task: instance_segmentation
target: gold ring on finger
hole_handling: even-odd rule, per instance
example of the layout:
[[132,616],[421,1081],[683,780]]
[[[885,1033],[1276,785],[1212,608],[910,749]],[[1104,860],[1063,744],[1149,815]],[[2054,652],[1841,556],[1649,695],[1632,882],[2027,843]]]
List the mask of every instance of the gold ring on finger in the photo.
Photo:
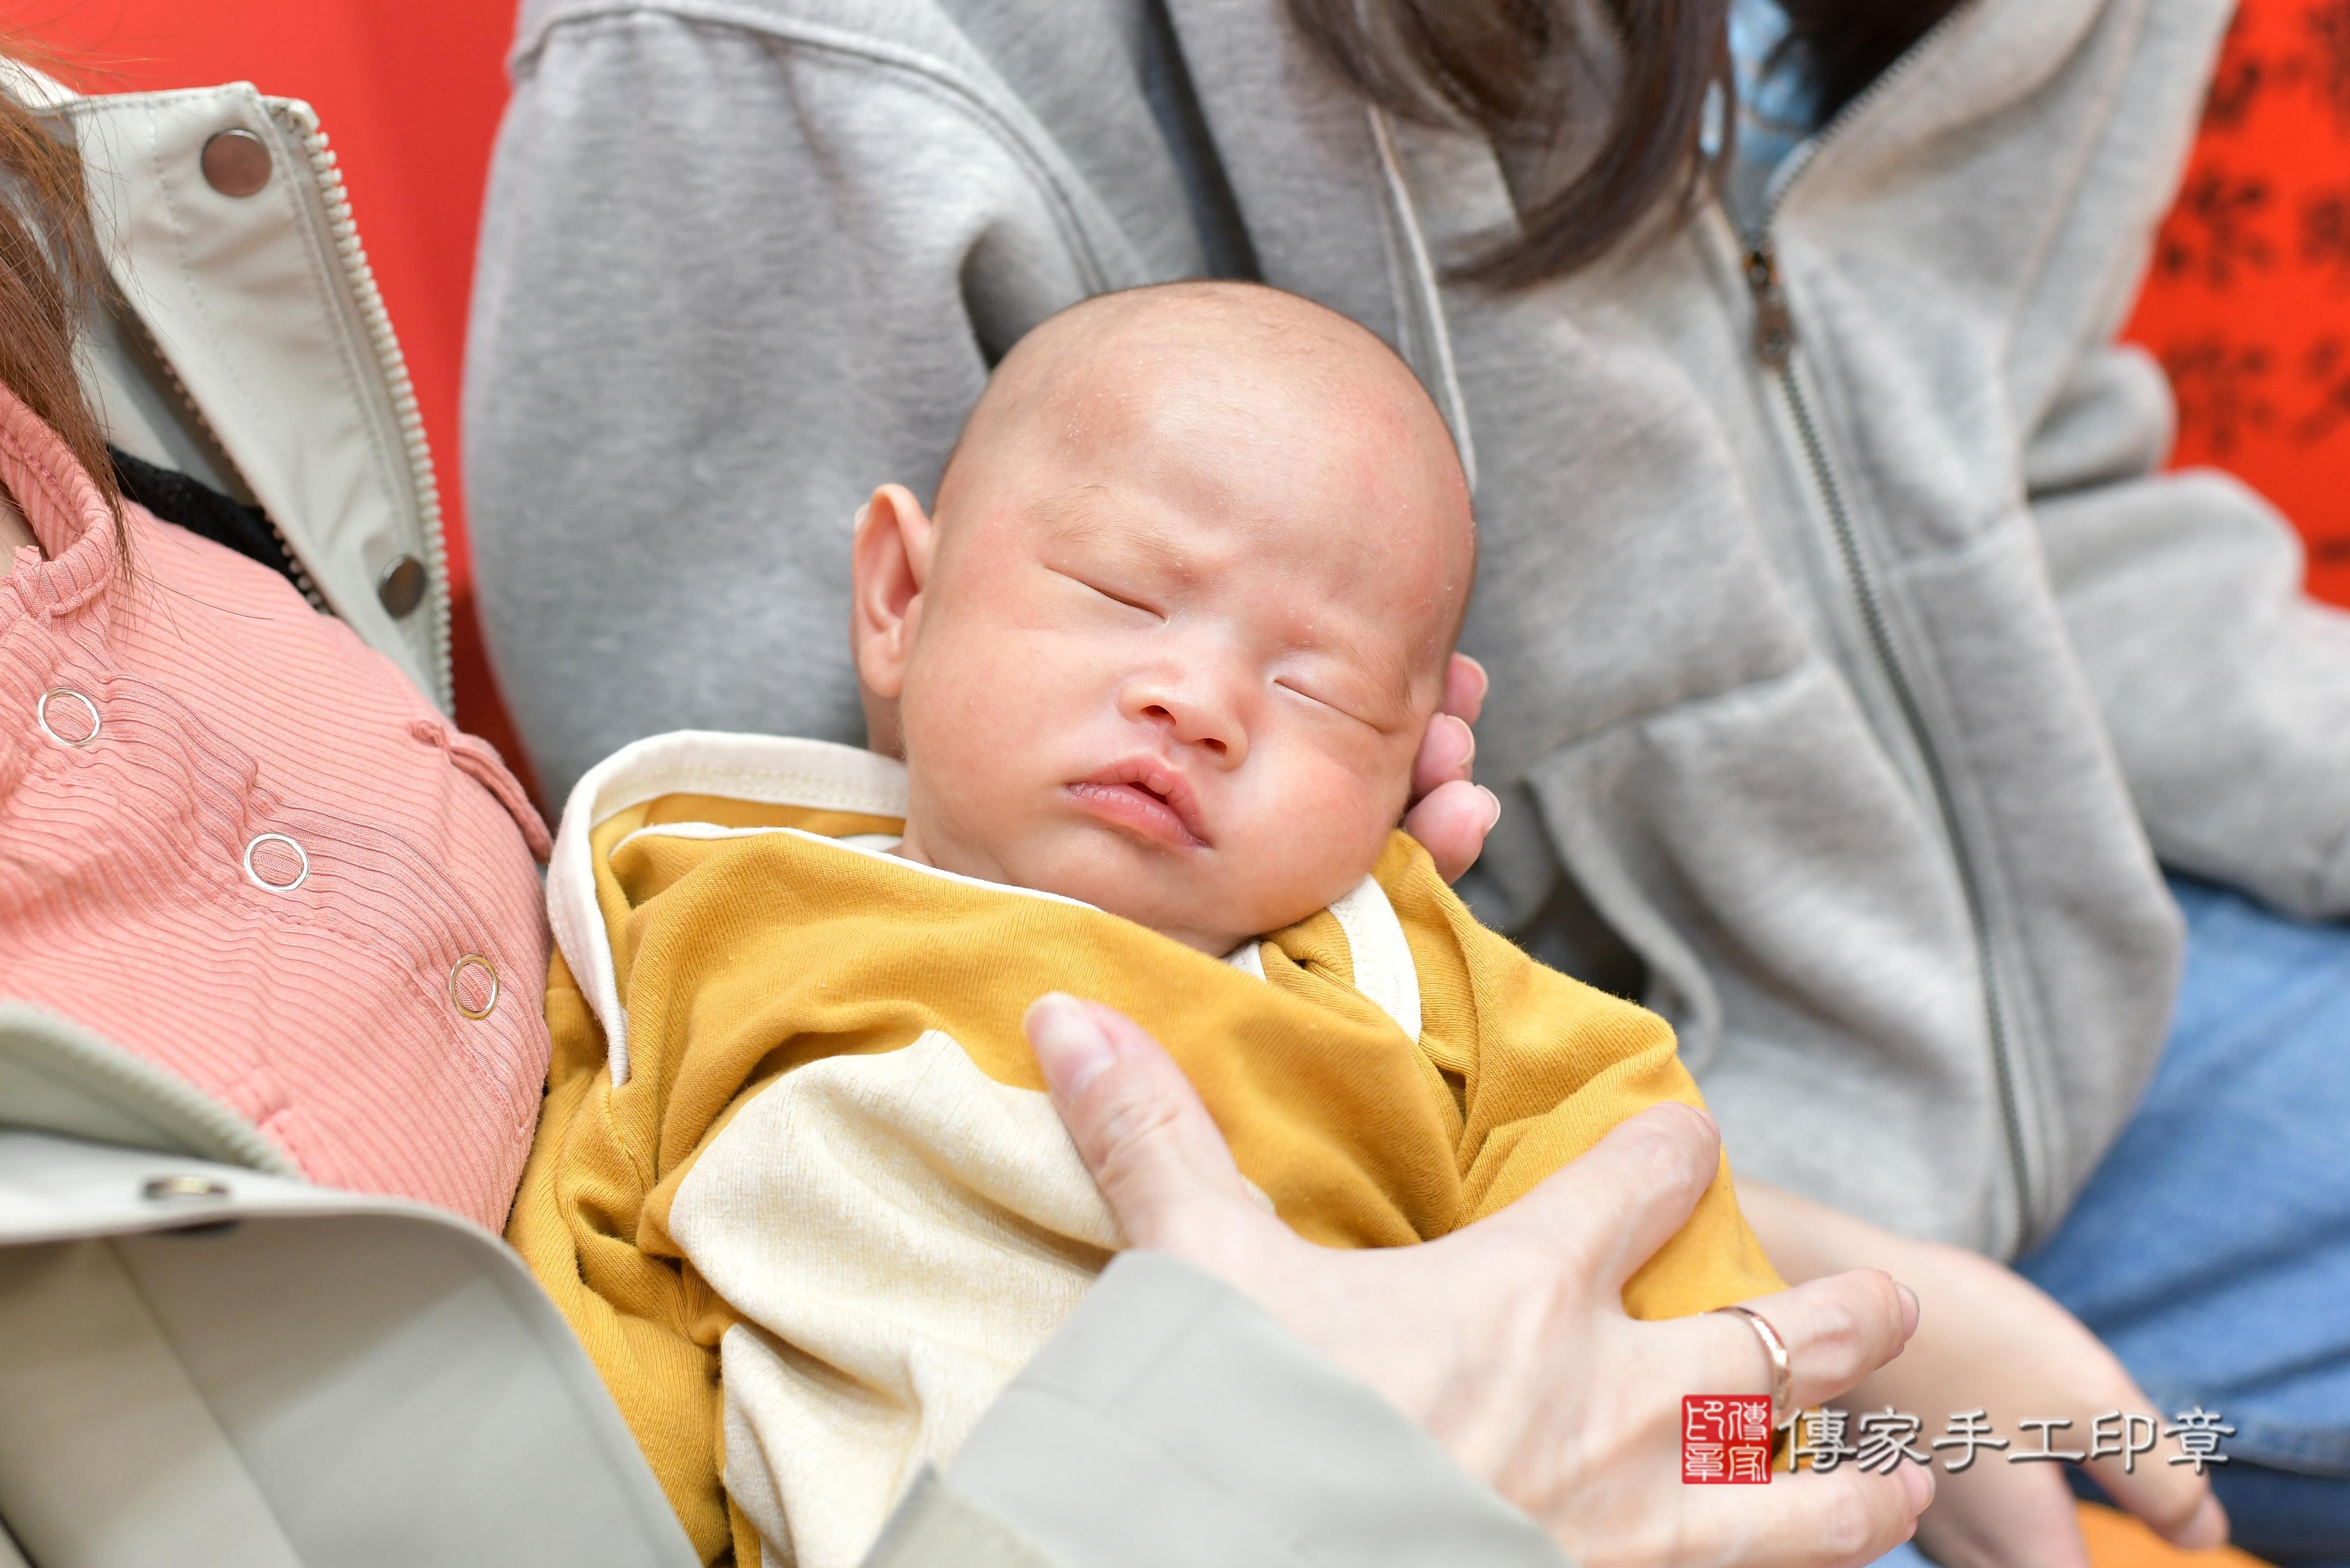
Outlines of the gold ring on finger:
[[1772,1369],[1772,1404],[1773,1427],[1783,1425],[1791,1410],[1793,1400],[1792,1368],[1786,1342],[1769,1321],[1750,1307],[1735,1304],[1715,1310],[1717,1314],[1738,1314],[1752,1326],[1761,1342]]

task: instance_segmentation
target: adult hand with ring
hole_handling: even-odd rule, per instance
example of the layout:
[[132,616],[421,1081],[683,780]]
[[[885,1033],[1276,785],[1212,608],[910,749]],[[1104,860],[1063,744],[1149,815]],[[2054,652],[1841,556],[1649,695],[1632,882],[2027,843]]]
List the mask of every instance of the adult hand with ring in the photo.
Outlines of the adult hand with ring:
[[[1717,1167],[1719,1135],[1704,1115],[1676,1104],[1648,1108],[1504,1211],[1426,1245],[1354,1252],[1320,1248],[1300,1238],[1256,1203],[1206,1110],[1176,1064],[1143,1030],[1112,1009],[1056,994],[1032,1007],[1027,1027],[1054,1101],[1131,1246],[1166,1251],[1231,1285],[1426,1428],[1470,1472],[1537,1520],[1582,1568],[1657,1568],[1696,1563],[1807,1568],[1865,1563],[1908,1538],[1934,1486],[1919,1468],[1778,1474],[1768,1486],[1689,1486],[1679,1480],[1681,1400],[1685,1394],[1773,1393],[1774,1369],[1749,1323],[1733,1313],[1647,1324],[1623,1314],[1622,1283],[1685,1222]],[[1744,1303],[1767,1321],[1788,1352],[1788,1397],[1808,1407],[1835,1397],[1896,1356],[1916,1326],[1916,1299],[1881,1272],[1859,1270]]]
[[1792,1355],[1785,1342],[1764,1314],[1742,1303],[1716,1310],[1721,1314],[1736,1315],[1750,1325],[1761,1342],[1771,1373],[1771,1411],[1773,1428],[1785,1424],[1796,1407],[1793,1396]]

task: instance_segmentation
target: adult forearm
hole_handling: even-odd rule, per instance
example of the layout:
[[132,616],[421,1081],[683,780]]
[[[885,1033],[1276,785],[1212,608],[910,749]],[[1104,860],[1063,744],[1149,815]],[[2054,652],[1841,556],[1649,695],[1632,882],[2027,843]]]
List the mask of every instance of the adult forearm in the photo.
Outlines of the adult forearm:
[[1856,1217],[1774,1186],[1741,1177],[1735,1182],[1739,1205],[1774,1267],[1792,1285],[1856,1268],[1879,1268],[1907,1279],[1893,1264],[1892,1253],[1899,1247],[1899,1239]]
[[[2105,1411],[2153,1414],[2152,1404],[2109,1349],[2064,1308],[2002,1263],[1961,1249],[1906,1238],[1766,1184],[1741,1180],[1737,1191],[1751,1225],[1782,1275],[1797,1282],[1858,1266],[1887,1269],[1917,1292],[1919,1328],[1900,1357],[1878,1369],[1840,1403],[1855,1410],[1887,1408],[1917,1416],[1925,1423],[1920,1441],[1932,1441],[1948,1423],[1972,1412],[2010,1443],[2030,1442],[2020,1424],[2025,1417],[2070,1421],[2072,1432],[2086,1433]],[[1938,1500],[1920,1522],[1919,1538],[1939,1561],[1963,1568],[2011,1568],[2077,1561],[2080,1547],[2069,1494],[2053,1465],[2003,1463],[1994,1449],[1985,1462],[1942,1469]],[[2106,1457],[2089,1467],[2116,1499],[2178,1543],[2207,1547],[2225,1538],[2225,1522],[2202,1480],[2173,1466],[2126,1466]]]

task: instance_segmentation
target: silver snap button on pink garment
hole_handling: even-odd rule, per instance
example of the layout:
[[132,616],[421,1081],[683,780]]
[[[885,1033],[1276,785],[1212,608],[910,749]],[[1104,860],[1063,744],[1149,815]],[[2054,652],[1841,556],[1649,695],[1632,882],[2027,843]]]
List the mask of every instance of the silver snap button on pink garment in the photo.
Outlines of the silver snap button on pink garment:
[[254,837],[244,849],[243,867],[247,879],[258,888],[276,893],[289,893],[302,887],[310,873],[310,864],[302,846],[294,838],[279,833],[264,833]]
[[[77,749],[88,746],[97,739],[102,726],[99,712],[92,698],[70,687],[56,687],[43,692],[36,704],[36,724],[45,735],[57,744]],[[80,722],[86,715],[86,727]]]
[[448,987],[452,1004],[461,1014],[472,1021],[486,1020],[495,1010],[500,990],[497,972],[490,961],[479,954],[466,954],[451,970]]
[[252,130],[232,128],[219,132],[205,140],[200,155],[200,167],[207,183],[223,194],[238,199],[255,194],[266,185],[272,173],[272,157],[267,144]]

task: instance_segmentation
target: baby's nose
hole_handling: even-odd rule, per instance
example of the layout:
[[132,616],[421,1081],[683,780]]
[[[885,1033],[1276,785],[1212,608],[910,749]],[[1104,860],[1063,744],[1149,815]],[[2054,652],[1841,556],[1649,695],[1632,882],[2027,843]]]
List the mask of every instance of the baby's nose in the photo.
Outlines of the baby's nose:
[[1220,766],[1235,766],[1245,757],[1248,739],[1234,705],[1208,691],[1160,690],[1140,694],[1135,708],[1136,717],[1164,729],[1173,740],[1201,751]]
[[1154,703],[1143,709],[1145,717],[1170,729],[1179,740],[1196,745],[1220,760],[1228,758],[1232,749],[1232,742],[1201,726],[1185,722],[1178,709]]

